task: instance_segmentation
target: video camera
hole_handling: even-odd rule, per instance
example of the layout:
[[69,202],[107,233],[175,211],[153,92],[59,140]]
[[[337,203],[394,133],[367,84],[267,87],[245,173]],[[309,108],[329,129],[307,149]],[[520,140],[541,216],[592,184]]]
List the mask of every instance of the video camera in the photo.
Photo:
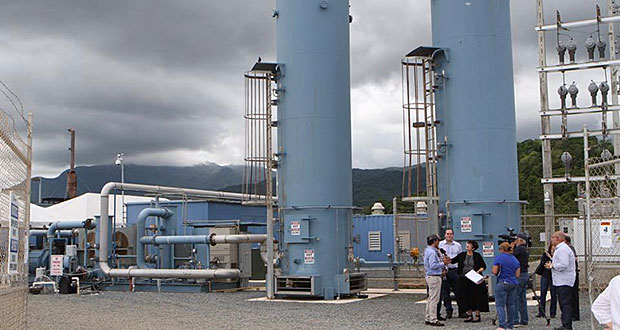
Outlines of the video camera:
[[[514,228],[506,227],[508,234],[501,234],[497,236],[501,239],[497,241],[499,245],[500,244],[504,242],[512,243],[518,238]],[[523,232],[523,233],[526,237],[525,242],[526,240],[527,247],[532,247],[532,239],[530,235],[527,231]]]

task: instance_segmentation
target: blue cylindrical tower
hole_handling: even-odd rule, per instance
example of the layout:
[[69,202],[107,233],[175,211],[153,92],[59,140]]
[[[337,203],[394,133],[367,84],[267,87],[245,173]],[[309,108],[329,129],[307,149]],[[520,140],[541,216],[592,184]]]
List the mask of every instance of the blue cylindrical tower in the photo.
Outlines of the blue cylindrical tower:
[[520,228],[520,207],[518,188],[517,153],[510,15],[510,0],[431,0],[433,45],[445,50],[435,57],[435,93],[436,113],[439,123],[437,127],[438,159],[437,163],[440,221],[445,226],[454,228],[457,240],[473,239],[482,242],[481,246],[488,263],[497,252],[498,234],[506,233],[506,227]]
[[321,296],[330,299],[337,295],[350,293],[348,277],[352,268],[352,246],[351,241],[352,219],[352,187],[349,35],[349,0],[278,0],[275,15],[277,20],[276,27],[277,61],[281,71],[278,80],[278,192],[280,216],[282,220],[280,250],[280,273],[276,277],[276,294],[299,294]]

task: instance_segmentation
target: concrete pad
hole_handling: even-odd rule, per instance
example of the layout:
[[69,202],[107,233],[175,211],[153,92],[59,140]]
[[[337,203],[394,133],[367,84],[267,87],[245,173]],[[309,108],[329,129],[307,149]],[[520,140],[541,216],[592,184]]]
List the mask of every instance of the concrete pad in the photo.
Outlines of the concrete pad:
[[344,304],[358,302],[381,297],[386,296],[386,294],[366,294],[369,296],[366,298],[350,297],[346,298],[330,300],[315,299],[309,298],[301,298],[297,297],[293,298],[281,298],[269,300],[267,297],[263,297],[248,299],[245,301],[253,301],[272,302],[295,303],[321,304]]

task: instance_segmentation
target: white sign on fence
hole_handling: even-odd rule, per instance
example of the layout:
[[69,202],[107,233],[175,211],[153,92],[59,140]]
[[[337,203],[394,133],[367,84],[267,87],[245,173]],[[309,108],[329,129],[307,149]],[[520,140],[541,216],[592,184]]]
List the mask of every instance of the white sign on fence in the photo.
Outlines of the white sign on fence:
[[600,226],[600,247],[603,248],[612,248],[612,236],[611,221],[601,221]]

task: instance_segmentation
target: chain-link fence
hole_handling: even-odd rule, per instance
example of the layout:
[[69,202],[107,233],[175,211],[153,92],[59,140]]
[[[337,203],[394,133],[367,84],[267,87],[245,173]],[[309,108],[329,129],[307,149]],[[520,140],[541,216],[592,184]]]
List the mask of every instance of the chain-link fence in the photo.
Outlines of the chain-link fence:
[[532,245],[530,249],[530,261],[536,261],[540,259],[544,251],[548,248],[549,244],[546,238],[545,227],[545,221],[548,219],[553,222],[554,231],[562,231],[571,237],[573,234],[573,227],[572,223],[575,219],[579,218],[579,214],[560,214],[548,216],[543,214],[526,214],[522,216],[521,229],[523,232],[527,232],[530,236],[532,241]]
[[25,142],[16,130],[13,119],[0,109],[0,329],[25,329],[26,321],[28,258],[29,199],[30,195],[31,151],[30,143],[31,139],[31,125],[28,123],[28,143]]
[[620,156],[615,156],[606,149],[599,157],[588,157],[588,150],[587,139],[584,139],[586,154],[586,180],[583,205],[586,220],[576,221],[575,226],[576,236],[583,236],[583,248],[586,256],[584,260],[590,298],[592,302],[604,290],[611,279],[620,273],[620,206],[619,191],[620,187],[618,183],[620,170]]

